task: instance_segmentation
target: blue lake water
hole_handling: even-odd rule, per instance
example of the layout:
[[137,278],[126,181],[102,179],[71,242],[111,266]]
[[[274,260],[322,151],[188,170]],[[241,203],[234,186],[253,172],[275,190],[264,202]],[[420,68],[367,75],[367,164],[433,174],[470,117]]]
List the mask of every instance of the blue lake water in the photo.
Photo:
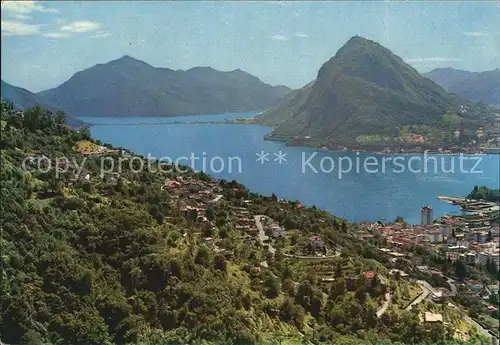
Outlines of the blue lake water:
[[[82,119],[95,124],[100,123],[109,125],[95,125],[91,127],[92,136],[102,141],[130,149],[139,154],[157,158],[166,157],[173,161],[180,158],[179,163],[189,166],[191,156],[197,157],[194,166],[197,170],[203,170],[217,178],[234,179],[246,185],[250,190],[266,195],[274,193],[279,197],[291,200],[299,200],[309,206],[315,205],[332,213],[353,221],[386,219],[391,220],[401,216],[411,223],[418,223],[420,219],[420,208],[425,205],[433,206],[435,219],[444,214],[457,214],[459,208],[438,200],[436,196],[466,196],[476,184],[499,189],[500,155],[474,155],[462,156],[462,162],[459,155],[399,155],[378,155],[323,151],[314,148],[290,147],[282,143],[263,140],[264,135],[272,130],[268,127],[253,125],[218,124],[157,124],[168,122],[213,121],[255,116],[255,113],[238,114],[209,115],[176,117],[132,118],[87,117]],[[267,154],[263,163],[257,160],[257,152]],[[155,125],[119,125],[127,123],[158,123]],[[278,161],[280,150],[286,160]],[[349,171],[349,161],[352,167]]]

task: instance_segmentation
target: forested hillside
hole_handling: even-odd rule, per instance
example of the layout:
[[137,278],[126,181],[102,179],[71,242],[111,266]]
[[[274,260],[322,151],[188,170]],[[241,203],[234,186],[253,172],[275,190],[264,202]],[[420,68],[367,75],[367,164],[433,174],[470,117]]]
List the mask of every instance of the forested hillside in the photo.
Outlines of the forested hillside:
[[[17,115],[9,104],[2,103],[1,170],[1,225],[0,338],[7,344],[73,344],[84,345],[123,344],[389,344],[397,343],[460,344],[451,339],[462,320],[459,311],[443,306],[441,312],[448,319],[446,324],[424,324],[418,319],[424,305],[406,312],[396,304],[377,317],[387,291],[407,291],[407,300],[413,299],[411,282],[389,279],[383,260],[375,248],[353,236],[358,227],[318,209],[304,207],[299,203],[253,194],[237,182],[215,181],[204,173],[151,163],[151,169],[138,169],[139,158],[130,165],[122,165],[122,172],[110,172],[109,165],[121,158],[137,156],[91,139],[87,127],[75,132],[65,126],[61,113],[56,116],[37,107]],[[254,218],[256,223],[264,219],[275,221],[283,235],[271,241],[262,241],[251,231]],[[196,204],[208,199],[202,217]],[[332,272],[333,279],[325,280],[320,272]],[[100,168],[106,152],[105,172]],[[482,344],[471,336],[469,344]],[[320,259],[309,259],[321,251]]]
[[[14,108],[21,110],[30,108],[38,105],[54,113],[56,113],[63,110],[52,105],[47,103],[47,102],[37,95],[25,89],[19,87],[13,86],[1,80],[1,98],[13,103]],[[83,126],[84,122],[73,116],[66,113],[66,124],[71,127],[76,128]]]

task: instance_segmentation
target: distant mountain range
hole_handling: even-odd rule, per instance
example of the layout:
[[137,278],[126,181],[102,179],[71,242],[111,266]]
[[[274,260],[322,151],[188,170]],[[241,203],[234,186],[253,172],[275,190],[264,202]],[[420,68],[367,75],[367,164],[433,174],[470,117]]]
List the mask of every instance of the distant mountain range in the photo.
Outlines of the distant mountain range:
[[62,108],[78,116],[166,116],[255,111],[263,110],[277,103],[290,89],[284,86],[272,86],[264,83],[256,77],[238,69],[230,72],[222,72],[209,67],[196,67],[185,71],[154,67],[127,55],[117,60],[95,66],[79,72],[58,87],[38,93],[39,97],[49,103]]
[[445,89],[446,91],[454,93],[463,98],[474,101],[480,101],[497,107],[500,100],[500,70],[496,69],[491,71],[479,72],[471,72],[449,68],[439,68],[424,74],[424,76],[430,79]]
[[410,125],[415,132],[424,133],[429,132],[428,138],[438,142],[442,139],[436,129],[450,130],[450,123],[473,122],[480,117],[480,110],[468,102],[462,101],[456,96],[448,93],[432,81],[422,76],[413,68],[389,50],[377,43],[361,37],[355,36],[350,39],[336,54],[320,68],[316,80],[301,89],[290,92],[278,105],[266,111],[257,118],[257,122],[275,126],[275,130],[267,136],[268,139],[281,140],[293,144],[333,147],[385,147],[404,144],[407,139],[414,138],[408,131]]
[[54,113],[60,111],[64,111],[66,115],[66,124],[74,128],[82,126],[85,123],[71,114],[47,102],[37,95],[25,89],[19,87],[13,86],[1,80],[1,98],[9,101],[13,104],[15,108],[21,110],[32,107],[38,105],[45,109]]

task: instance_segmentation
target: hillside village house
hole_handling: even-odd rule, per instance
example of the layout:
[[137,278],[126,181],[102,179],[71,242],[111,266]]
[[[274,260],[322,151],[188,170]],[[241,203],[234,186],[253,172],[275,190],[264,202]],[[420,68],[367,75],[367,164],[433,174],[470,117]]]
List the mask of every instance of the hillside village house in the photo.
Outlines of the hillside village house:
[[424,315],[424,319],[423,321],[427,323],[441,323],[443,322],[443,318],[442,314],[433,313],[429,312],[425,312]]
[[309,240],[309,245],[311,249],[312,250],[317,252],[324,251],[325,249],[325,244],[323,239],[319,236],[311,236]]
[[279,227],[273,227],[272,232],[272,237],[275,238],[284,238],[285,234],[285,230]]
[[465,280],[465,283],[468,288],[473,291],[480,291],[483,287],[483,286],[480,282],[470,279],[472,280]]

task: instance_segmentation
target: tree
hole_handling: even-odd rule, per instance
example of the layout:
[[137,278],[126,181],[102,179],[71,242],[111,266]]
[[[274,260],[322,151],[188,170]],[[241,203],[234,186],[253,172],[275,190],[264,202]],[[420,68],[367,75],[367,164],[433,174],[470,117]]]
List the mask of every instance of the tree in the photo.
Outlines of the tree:
[[335,271],[335,276],[336,278],[340,278],[342,275],[342,266],[340,262],[338,263],[337,263]]
[[217,256],[215,259],[215,268],[227,274],[227,265],[225,260],[223,256],[221,255],[217,255]]
[[213,221],[215,218],[215,212],[213,206],[212,207],[211,205],[207,207],[205,213],[206,218],[210,221]]
[[458,279],[463,280],[467,277],[468,272],[467,268],[465,264],[462,260],[457,260],[455,266],[455,274]]
[[280,309],[280,317],[283,321],[287,322],[291,322],[300,330],[302,329],[304,321],[305,313],[304,309],[300,305],[296,305],[291,298],[286,298],[282,305]]
[[223,225],[219,230],[219,235],[222,239],[227,238],[229,237],[230,231],[230,227],[226,224],[227,225]]
[[297,292],[297,297],[296,295],[297,302],[303,306],[305,310],[309,310],[310,301],[310,297],[312,293],[312,288],[309,281],[304,281],[299,284]]
[[404,223],[405,221],[403,217],[399,216],[397,216],[395,220],[395,223]]
[[208,267],[210,266],[211,258],[211,254],[209,249],[204,245],[203,245],[198,248],[198,250],[195,259],[195,263],[203,266]]
[[91,135],[90,128],[87,126],[83,126],[79,131],[80,137],[81,135],[82,140],[89,140],[91,139]]
[[277,202],[278,200],[277,196],[273,193],[272,192],[271,199],[273,202]]
[[57,111],[55,115],[54,120],[57,125],[64,125],[66,120],[65,113],[62,111]]
[[360,288],[356,290],[355,295],[357,299],[358,300],[360,305],[364,305],[366,301],[366,293],[363,288]]
[[24,345],[43,345],[44,341],[43,343],[42,337],[39,333],[33,330],[30,330],[24,334],[23,338],[21,343]]
[[265,295],[269,298],[274,298],[278,297],[281,290],[281,286],[280,282],[278,278],[272,274],[269,274],[267,278],[265,279],[264,283]]
[[344,278],[337,278],[332,284],[329,295],[330,300],[331,299],[335,299],[338,297],[342,296],[346,291],[346,282]]

